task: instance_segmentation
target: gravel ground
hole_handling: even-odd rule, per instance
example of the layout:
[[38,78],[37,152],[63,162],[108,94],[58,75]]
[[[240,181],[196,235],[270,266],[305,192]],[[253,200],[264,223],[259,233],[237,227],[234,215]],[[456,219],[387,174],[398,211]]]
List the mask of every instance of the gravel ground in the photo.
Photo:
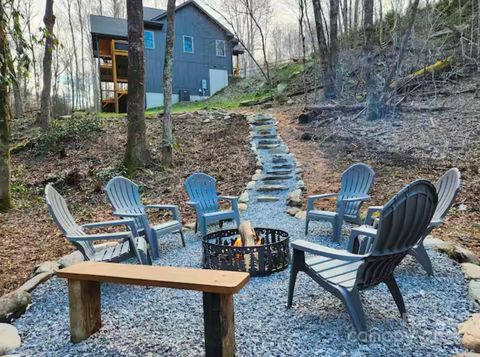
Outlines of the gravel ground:
[[[354,327],[340,301],[302,274],[298,277],[292,310],[286,308],[289,270],[261,278],[255,278],[234,298],[237,347],[237,356],[359,356],[370,355],[449,356],[463,351],[457,331],[457,324],[465,320],[477,307],[469,300],[467,286],[458,265],[445,256],[431,252],[436,278],[429,278],[411,258],[407,257],[395,274],[404,297],[409,317],[409,323],[400,320],[398,311],[385,285],[361,293],[372,342],[360,343],[356,340]],[[202,298],[198,292],[104,284],[102,288],[103,325],[100,331],[82,343],[72,344],[69,340],[69,327],[67,289],[65,281],[55,278],[35,289],[33,295],[34,303],[27,313],[15,322],[23,341],[22,347],[15,353],[28,356],[135,356],[139,355],[178,356],[195,356],[204,354]],[[284,213],[287,192],[273,192],[281,198],[275,203],[256,203],[257,192],[253,189],[250,193],[250,203],[242,218],[251,220],[254,225],[282,229],[288,231],[292,240],[303,238],[303,222]],[[191,267],[201,267],[201,241],[190,231],[187,235],[187,247],[182,249],[177,236],[169,236],[161,239],[161,258],[156,264]],[[335,246],[328,237],[328,227],[313,221],[308,239],[326,245]],[[266,169],[271,167],[268,150],[260,150]],[[296,186],[296,180],[286,181],[291,190]],[[291,163],[293,157],[286,155]]]

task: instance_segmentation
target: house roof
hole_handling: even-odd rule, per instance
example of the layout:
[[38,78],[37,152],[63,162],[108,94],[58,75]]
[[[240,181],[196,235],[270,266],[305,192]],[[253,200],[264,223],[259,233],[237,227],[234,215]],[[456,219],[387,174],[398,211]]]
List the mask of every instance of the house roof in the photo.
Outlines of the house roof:
[[[176,11],[177,11],[187,6],[191,5],[195,6],[198,10],[205,14],[210,20],[218,26],[224,31],[225,31],[228,36],[234,37],[230,30],[229,30],[221,23],[217,20],[208,12],[194,0],[188,0],[183,3],[177,6],[175,10]],[[150,20],[155,21],[159,21],[165,17],[166,17],[166,11],[163,11],[165,12]]]
[[[90,15],[91,33],[93,37],[101,37],[106,36],[114,38],[128,38],[128,25],[126,19],[95,15]],[[161,28],[163,25],[162,21],[166,16],[166,11],[162,9],[144,7],[144,19],[145,27],[156,27]],[[228,29],[209,14],[209,13],[193,0],[189,0],[176,7],[176,11],[190,5],[194,6],[203,13],[215,24],[223,30],[229,36],[235,41],[233,34]]]
[[147,7],[145,7],[143,8],[144,12],[144,20],[147,21],[153,21],[153,19],[165,13],[166,13],[166,11],[162,9]]

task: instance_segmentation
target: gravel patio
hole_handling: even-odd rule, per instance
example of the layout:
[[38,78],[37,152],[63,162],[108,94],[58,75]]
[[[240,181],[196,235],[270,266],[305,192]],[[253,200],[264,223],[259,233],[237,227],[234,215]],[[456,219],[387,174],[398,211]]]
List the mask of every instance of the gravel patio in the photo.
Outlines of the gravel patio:
[[[409,315],[409,323],[401,320],[390,293],[384,285],[361,293],[370,334],[370,343],[358,343],[353,325],[341,302],[301,273],[297,282],[292,310],[286,308],[289,269],[266,277],[252,278],[249,284],[234,297],[237,352],[237,356],[357,356],[370,355],[451,356],[464,350],[457,332],[457,325],[467,319],[477,306],[469,299],[467,285],[458,264],[437,252],[430,252],[436,277],[430,279],[415,261],[408,256],[395,272]],[[33,291],[33,305],[15,324],[22,338],[22,347],[15,352],[21,355],[50,356],[134,356],[138,355],[161,356],[195,356],[204,354],[203,315],[201,293],[186,291],[102,284],[103,325],[100,331],[80,344],[70,343],[67,284],[63,279],[54,278]],[[284,183],[289,189],[272,193],[280,200],[260,203],[257,198],[266,194],[255,189],[264,184],[258,180],[249,192],[248,207],[242,218],[251,221],[254,226],[282,229],[289,233],[291,241],[303,238],[304,222],[285,213],[285,201],[288,193],[297,187],[296,176]],[[201,267],[201,238],[190,231],[186,235],[187,248],[182,248],[176,235],[160,239],[160,258],[155,264],[182,267]],[[258,150],[266,172],[272,169],[272,156],[283,157],[289,165],[296,163],[282,142],[278,148]],[[328,236],[329,227],[316,222],[312,224],[308,240],[328,246],[346,248],[346,238],[340,245],[334,244]]]

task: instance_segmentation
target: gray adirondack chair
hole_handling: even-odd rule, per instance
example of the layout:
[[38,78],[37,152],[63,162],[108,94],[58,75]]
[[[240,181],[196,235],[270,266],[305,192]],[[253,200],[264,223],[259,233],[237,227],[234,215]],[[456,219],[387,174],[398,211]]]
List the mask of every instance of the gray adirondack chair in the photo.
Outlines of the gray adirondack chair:
[[[340,239],[342,226],[344,220],[357,224],[361,224],[361,220],[359,214],[360,208],[362,203],[370,198],[369,193],[374,177],[374,172],[371,167],[363,163],[358,163],[350,166],[342,175],[341,191],[338,193],[325,194],[309,196],[307,200],[307,212],[305,230],[305,235],[308,234],[309,221],[316,220],[326,221],[332,224],[333,230],[333,238],[337,241]],[[336,212],[323,211],[314,209],[314,204],[316,200],[336,197],[337,201]]]
[[[203,237],[207,234],[207,226],[212,223],[219,222],[221,227],[223,221],[234,220],[238,226],[240,223],[240,217],[238,207],[238,197],[232,196],[218,196],[216,189],[216,179],[204,173],[194,173],[186,179],[184,185],[190,201],[186,202],[195,209],[196,215],[196,219],[195,234],[199,228]],[[231,210],[220,210],[219,200],[225,200],[230,202],[231,206]]]
[[[460,191],[461,185],[461,176],[458,168],[452,168],[444,173],[435,184],[438,197],[438,204],[431,221],[428,227],[417,244],[410,250],[409,254],[415,257],[425,270],[430,277],[434,275],[431,261],[424,246],[424,240],[432,231],[443,223],[445,217],[448,213]],[[365,226],[359,227],[353,230],[359,237],[348,250],[355,252],[361,251],[367,242],[363,242],[368,237],[375,233],[375,231],[376,223],[373,217],[375,213],[382,210],[383,206],[374,206],[369,207],[365,221]]]
[[[179,233],[181,238],[182,244],[185,248],[185,242],[182,230],[181,218],[178,206],[174,205],[162,205],[158,204],[150,205],[145,205],[142,203],[138,187],[134,182],[124,177],[119,176],[111,179],[108,183],[105,189],[109,200],[114,210],[113,215],[127,219],[133,219],[136,227],[140,235],[146,237],[150,246],[153,258],[156,259],[159,257],[158,243],[158,238],[162,235],[173,233]],[[150,225],[146,209],[168,210],[172,212],[172,220],[156,225]]]
[[[65,199],[50,185],[47,185],[45,189],[45,197],[48,209],[54,221],[65,235],[68,241],[72,243],[83,255],[85,260],[109,262],[120,262],[133,257],[137,259],[140,264],[152,264],[152,262],[147,242],[138,235],[133,220],[120,220],[100,222],[78,225],[68,209]],[[85,232],[88,229],[104,227],[116,227],[123,226],[128,230],[120,232],[89,234]],[[116,240],[120,242],[114,246],[104,249],[96,250],[92,242],[103,240]]]
[[[406,318],[406,311],[403,299],[394,277],[393,273],[396,267],[410,250],[418,241],[428,226],[437,205],[437,196],[434,186],[426,180],[418,180],[405,187],[394,196],[382,209],[378,229],[375,236],[370,242],[370,248],[363,254],[353,254],[347,251],[329,248],[302,240],[292,242],[293,253],[288,298],[288,307],[292,306],[293,293],[298,272],[303,271],[321,286],[337,297],[342,300],[353,321],[355,327],[359,333],[366,333],[367,328],[359,293],[362,290],[375,287],[382,282],[386,284],[402,316]],[[313,255],[306,258],[304,253],[310,253]]]

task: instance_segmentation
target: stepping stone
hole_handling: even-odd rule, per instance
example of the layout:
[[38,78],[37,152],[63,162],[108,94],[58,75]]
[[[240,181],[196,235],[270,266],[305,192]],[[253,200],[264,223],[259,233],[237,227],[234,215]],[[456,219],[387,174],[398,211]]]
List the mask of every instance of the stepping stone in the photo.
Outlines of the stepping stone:
[[274,130],[275,128],[276,127],[272,124],[270,125],[264,125],[256,126],[255,129],[257,132],[264,131]]
[[267,175],[271,175],[284,176],[289,175],[291,172],[291,170],[277,170],[273,171],[267,171]]
[[259,140],[258,144],[261,145],[267,145],[280,144],[280,141],[278,140],[272,139],[274,140],[262,139],[264,140]]
[[272,169],[276,170],[287,169],[293,169],[294,167],[293,165],[289,164],[284,164],[282,165],[273,165]]
[[279,147],[271,149],[269,149],[269,153],[272,154],[278,154],[287,153],[288,151],[289,150],[284,147],[280,147],[279,145]]
[[263,178],[262,177],[262,181],[273,181],[284,180],[288,180],[292,178],[294,176],[282,175],[275,175],[273,176],[267,176]]
[[257,198],[257,202],[275,202],[279,200],[279,197],[271,196],[258,196]]
[[277,137],[277,135],[275,134],[265,134],[261,135],[255,135],[254,134],[253,139],[276,139]]
[[257,149],[265,149],[270,150],[275,149],[280,147],[280,145],[278,144],[266,144],[260,145],[261,144],[257,145]]
[[289,187],[284,185],[264,185],[262,186],[257,188],[258,193],[259,192],[278,191],[285,191],[289,189]]

